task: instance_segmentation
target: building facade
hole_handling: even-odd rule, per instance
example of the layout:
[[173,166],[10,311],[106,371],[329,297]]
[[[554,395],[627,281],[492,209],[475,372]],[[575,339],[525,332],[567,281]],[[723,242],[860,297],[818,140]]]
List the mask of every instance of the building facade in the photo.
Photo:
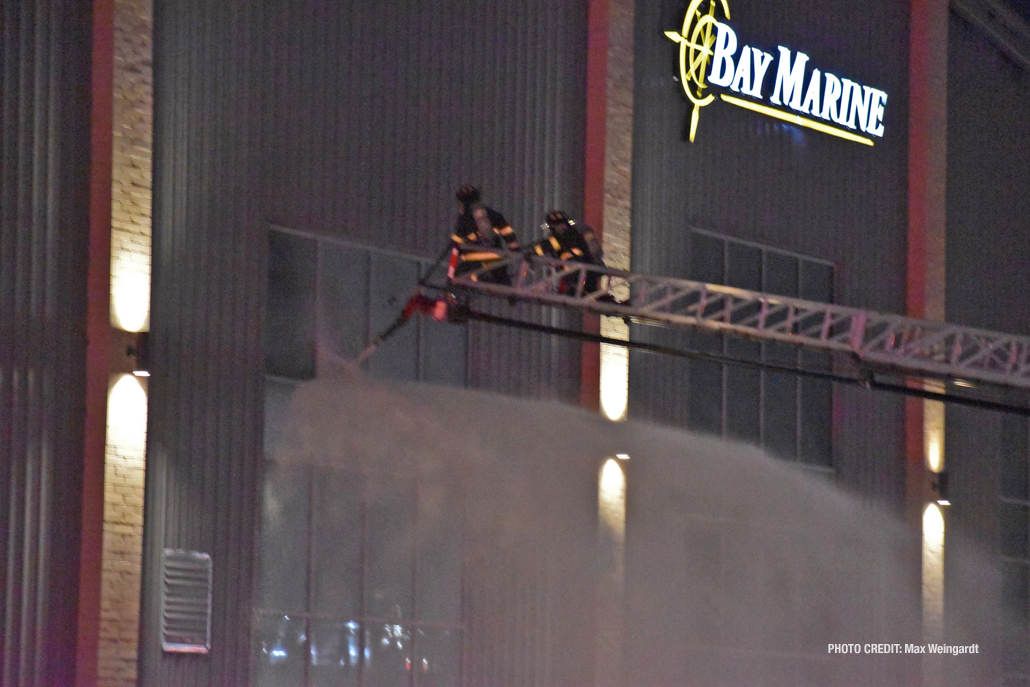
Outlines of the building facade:
[[[546,212],[559,207],[601,229],[611,266],[1020,334],[1029,330],[1026,201],[1030,180],[1030,30],[1025,17],[992,0],[887,2],[599,0],[569,3],[473,3],[156,2],[153,8],[153,246],[150,250],[148,12],[113,35],[115,3],[36,0],[4,7],[2,273],[0,431],[4,580],[1,682],[12,685],[65,684],[179,684],[616,684],[733,681],[722,664],[694,673],[652,671],[639,662],[651,617],[632,603],[591,601],[566,584],[513,584],[484,556],[423,554],[485,547],[463,514],[477,502],[470,494],[452,498],[461,511],[432,510],[439,483],[369,469],[385,457],[337,468],[285,464],[274,451],[296,385],[328,376],[391,322],[418,279],[434,270],[454,216],[454,189],[473,181],[528,243]],[[975,541],[998,578],[981,608],[998,622],[983,643],[995,685],[1030,681],[1026,632],[1030,592],[1030,431],[1026,416],[927,402],[791,374],[761,365],[831,369],[835,362],[791,347],[603,321],[532,307],[517,311],[524,320],[757,363],[757,367],[673,358],[476,323],[417,322],[389,340],[364,366],[371,378],[467,388],[568,405],[755,445],[809,477],[830,482],[918,529],[936,512],[948,545],[913,545],[906,569],[924,594],[918,641],[945,641],[967,628],[959,552]],[[531,485],[564,505],[540,517],[627,553],[624,561],[591,574],[557,535],[546,565],[517,542],[503,555],[530,580],[581,579],[631,601],[647,588],[654,559],[637,543],[664,520],[630,478],[623,532],[613,536],[596,504],[599,463],[586,459],[569,466],[524,457],[527,473],[562,472],[562,480]],[[105,498],[102,428],[118,415],[102,398],[135,338],[121,332],[147,329],[145,402],[147,483],[139,503],[137,447],[109,427]],[[211,589],[205,652],[169,651],[168,562],[181,550],[209,556]],[[885,669],[900,684],[950,684],[939,664],[911,661]],[[119,285],[150,302],[133,320],[106,294]],[[420,659],[449,667],[420,678],[389,664]],[[383,637],[385,673],[360,667]],[[124,627],[139,583],[139,636]],[[340,662],[327,672],[312,647],[328,646]],[[933,502],[943,472],[951,505],[942,511]],[[401,574],[381,561],[398,546],[405,552]],[[755,642],[747,651],[775,657],[780,649]],[[542,631],[575,620],[578,634]],[[639,485],[661,481],[641,466]],[[692,630],[689,651],[708,645]],[[783,683],[804,683],[795,665]]]

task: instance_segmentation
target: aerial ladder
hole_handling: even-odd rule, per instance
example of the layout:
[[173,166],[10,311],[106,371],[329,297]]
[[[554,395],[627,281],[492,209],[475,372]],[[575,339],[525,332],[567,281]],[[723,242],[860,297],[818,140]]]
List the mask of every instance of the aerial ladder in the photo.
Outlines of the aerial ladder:
[[[454,323],[473,320],[684,357],[773,369],[915,396],[1030,415],[1030,337],[955,325],[669,277],[640,274],[592,264],[513,253],[500,253],[500,257],[474,270],[435,283],[425,278],[394,324],[370,344],[355,362],[361,362],[415,313]],[[514,305],[525,303],[601,316],[616,317],[638,325],[698,330],[761,342],[774,342],[829,354],[832,364],[819,366],[784,366],[631,340],[613,339],[582,330],[553,327],[521,318],[501,316],[476,307],[487,300]],[[624,294],[623,300],[612,298],[612,293]]]

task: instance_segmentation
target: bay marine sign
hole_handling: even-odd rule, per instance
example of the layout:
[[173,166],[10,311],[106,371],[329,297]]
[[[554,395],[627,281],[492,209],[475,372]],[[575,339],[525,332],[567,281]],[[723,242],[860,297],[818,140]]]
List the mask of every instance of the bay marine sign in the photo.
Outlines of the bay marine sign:
[[[727,23],[716,19],[716,11],[720,9],[724,20],[731,18],[727,0],[691,0],[680,32],[667,31],[664,35],[679,44],[680,82],[693,107],[690,129],[690,141],[694,141],[700,110],[715,100],[715,93],[704,93],[712,86],[748,97],[742,98],[721,91],[719,97],[725,102],[801,126],[867,145],[874,145],[871,136],[882,137],[884,132],[883,117],[888,94],[883,91],[809,66],[809,55],[779,45],[775,56],[747,44],[740,48],[736,33]],[[773,107],[759,103],[767,97]],[[700,8],[707,2],[707,13]]]

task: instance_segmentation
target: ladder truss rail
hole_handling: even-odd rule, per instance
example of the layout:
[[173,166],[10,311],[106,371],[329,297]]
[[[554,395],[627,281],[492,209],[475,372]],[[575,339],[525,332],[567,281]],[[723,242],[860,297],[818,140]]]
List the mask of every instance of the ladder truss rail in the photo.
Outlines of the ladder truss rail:
[[[477,294],[575,308],[601,315],[632,318],[647,323],[689,327],[764,341],[776,341],[817,350],[848,353],[862,363],[904,372],[957,380],[971,380],[1030,390],[1030,337],[1020,336],[829,304],[668,277],[645,275],[590,264],[506,253],[500,259],[454,278],[449,285]],[[597,274],[598,289],[591,291],[584,287]],[[508,274],[507,284],[495,278],[502,273]],[[624,297],[612,303],[608,292]]]

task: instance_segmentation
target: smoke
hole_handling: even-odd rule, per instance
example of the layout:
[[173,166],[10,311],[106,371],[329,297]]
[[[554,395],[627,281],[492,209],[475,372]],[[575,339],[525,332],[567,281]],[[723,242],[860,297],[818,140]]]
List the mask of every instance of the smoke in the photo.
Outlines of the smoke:
[[[943,637],[926,639],[922,626],[919,535],[831,486],[749,446],[633,422],[613,423],[580,409],[461,389],[376,382],[344,370],[332,377],[299,386],[275,435],[272,457],[279,464],[319,466],[359,473],[371,484],[416,477],[422,491],[420,518],[448,523],[447,514],[460,513],[463,623],[465,627],[464,684],[624,685],[837,685],[990,684],[999,680],[994,600],[998,598],[993,569],[974,555],[949,551],[948,627]],[[598,540],[597,477],[605,458],[626,453],[627,507],[621,596],[614,616],[597,594],[613,592],[599,580],[612,574],[610,555]],[[621,637],[620,676],[599,678],[594,671],[598,635]],[[923,646],[940,644],[979,644],[979,654],[932,657],[905,652],[905,645]],[[873,645],[901,646],[899,653],[874,653]],[[423,548],[439,536],[418,536]]]

